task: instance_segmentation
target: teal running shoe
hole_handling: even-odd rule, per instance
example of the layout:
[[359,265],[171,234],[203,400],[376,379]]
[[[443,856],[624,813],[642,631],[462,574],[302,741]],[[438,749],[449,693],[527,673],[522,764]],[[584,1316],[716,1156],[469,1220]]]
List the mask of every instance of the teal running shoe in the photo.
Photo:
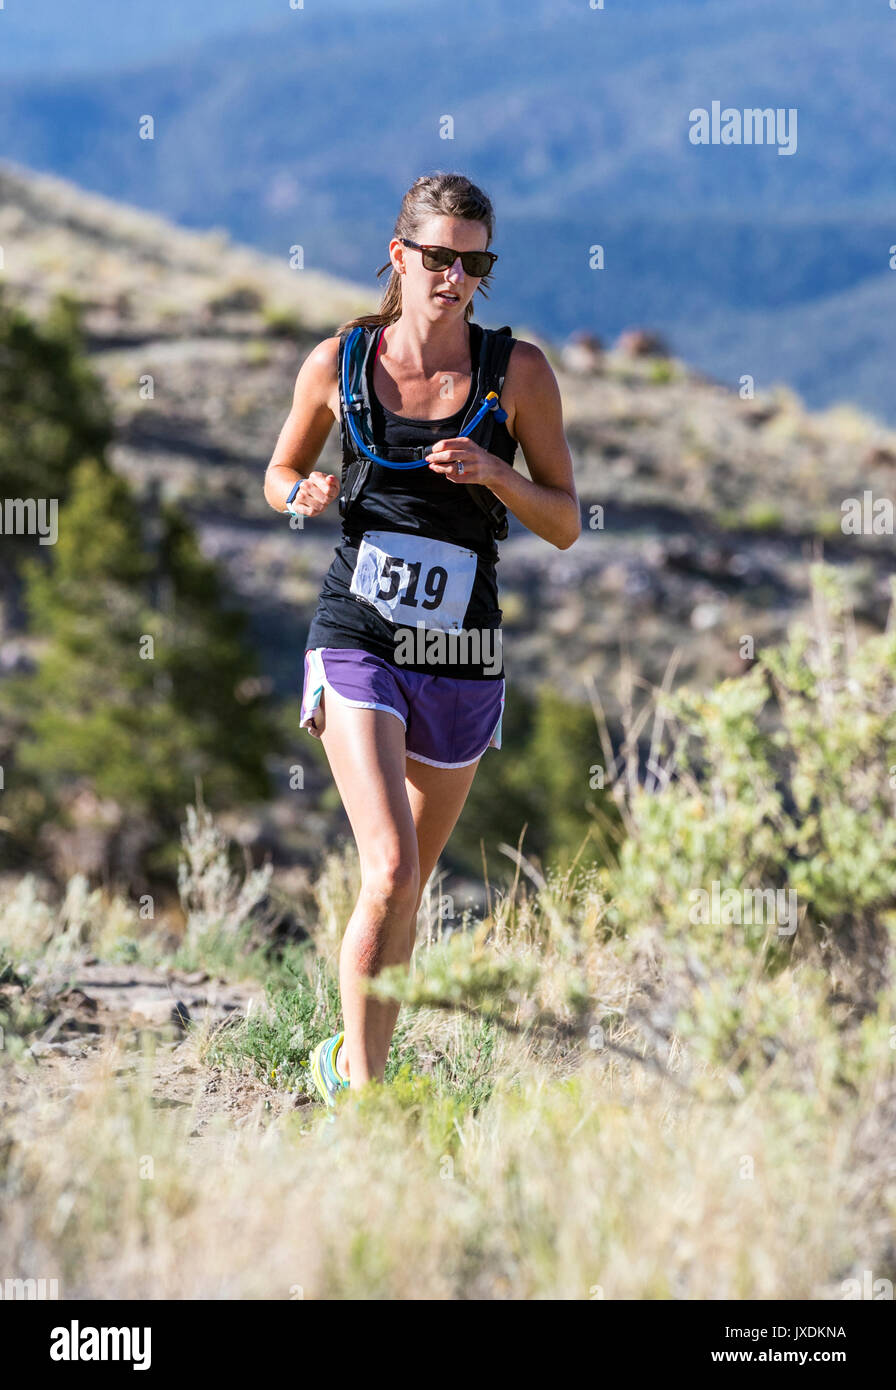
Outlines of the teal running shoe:
[[336,1067],[336,1057],[344,1039],[344,1031],[325,1039],[314,1048],[309,1057],[310,1070],[313,1081],[325,1104],[331,1108],[335,1107],[337,1096],[349,1086],[349,1081],[340,1074]]

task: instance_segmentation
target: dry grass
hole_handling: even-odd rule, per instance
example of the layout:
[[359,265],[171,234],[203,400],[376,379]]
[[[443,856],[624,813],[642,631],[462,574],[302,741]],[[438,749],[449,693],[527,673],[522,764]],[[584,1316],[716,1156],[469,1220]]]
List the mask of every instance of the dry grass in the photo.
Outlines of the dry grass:
[[[571,979],[591,990],[607,1026],[597,1045],[533,1028],[484,1030],[481,1018],[425,1004],[410,1009],[401,1047],[416,1056],[415,1075],[400,1073],[391,1085],[350,1094],[331,1123],[316,1105],[266,1107],[265,1088],[255,1081],[243,1113],[219,1113],[197,1134],[196,1121],[213,1073],[200,1065],[178,1103],[167,1101],[157,1058],[148,1053],[137,1064],[112,1042],[72,1079],[26,1059],[8,1060],[1,1072],[8,1133],[3,1155],[3,1268],[21,1277],[57,1277],[63,1297],[230,1298],[389,1298],[541,1298],[814,1299],[842,1297],[841,1281],[863,1268],[891,1278],[894,1183],[885,1158],[895,1095],[886,1033],[868,1041],[870,1061],[851,1091],[838,1076],[835,1032],[818,1026],[823,1008],[814,974],[794,965],[777,988],[795,1002],[803,1054],[744,1071],[739,1094],[726,1073],[677,1039],[654,1068],[632,1020],[650,1002],[655,958],[644,944],[602,938],[595,924],[601,892],[593,879],[576,891],[552,888],[500,898],[492,923],[420,949],[413,987],[439,995],[451,977],[473,992],[476,966],[530,973],[537,986],[503,998],[505,1017],[524,1023],[549,1010],[568,1018]],[[334,890],[350,880],[355,865],[334,856],[326,869],[319,961],[330,957]],[[474,1096],[470,1082],[477,1075],[485,1038],[487,1084]]]

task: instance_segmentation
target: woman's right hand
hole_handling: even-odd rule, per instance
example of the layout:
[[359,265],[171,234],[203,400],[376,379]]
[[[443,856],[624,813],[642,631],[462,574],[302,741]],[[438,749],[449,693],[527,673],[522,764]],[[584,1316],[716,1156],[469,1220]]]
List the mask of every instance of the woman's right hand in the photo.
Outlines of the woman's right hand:
[[339,415],[339,398],[336,378],[339,338],[333,337],[316,346],[307,356],[296,379],[291,410],[283,426],[265,475],[264,496],[269,505],[281,515],[298,476],[303,480],[292,504],[300,515],[317,516],[339,495],[340,485],[335,475],[308,471],[319,458],[331,429]]
[[294,510],[306,516],[312,517],[320,514],[339,496],[340,484],[335,475],[318,472],[313,472],[302,480],[300,488],[291,505]]

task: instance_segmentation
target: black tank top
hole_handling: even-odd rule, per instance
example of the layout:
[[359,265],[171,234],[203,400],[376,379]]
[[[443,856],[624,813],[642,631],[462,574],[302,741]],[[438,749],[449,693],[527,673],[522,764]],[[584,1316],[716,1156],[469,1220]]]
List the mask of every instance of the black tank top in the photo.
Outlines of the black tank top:
[[[476,574],[462,626],[468,629],[499,629],[501,622],[491,525],[464,487],[427,468],[395,469],[372,463],[360,497],[353,507],[350,522],[343,525],[343,537],[325,579],[306,643],[306,649],[320,646],[362,649],[395,663],[394,625],[349,591],[361,540],[366,531],[394,531],[433,537],[476,552]],[[400,416],[382,406],[373,388],[373,364],[377,353],[371,353],[368,382],[374,437],[380,447],[410,448],[454,437],[474,396],[482,328],[470,322],[471,384],[466,401],[451,416],[426,421]],[[401,669],[464,679],[502,679],[503,661],[497,675],[487,662],[431,665],[405,662]],[[517,444],[502,421],[495,425],[488,450],[512,466]]]

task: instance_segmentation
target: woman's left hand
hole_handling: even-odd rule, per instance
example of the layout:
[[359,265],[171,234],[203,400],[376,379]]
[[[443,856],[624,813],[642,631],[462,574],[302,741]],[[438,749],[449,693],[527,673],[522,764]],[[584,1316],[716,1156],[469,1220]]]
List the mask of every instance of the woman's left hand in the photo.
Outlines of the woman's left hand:
[[486,451],[466,436],[452,439],[439,440],[425,457],[429,467],[434,471],[440,473],[453,482],[471,483],[487,486],[496,479],[498,468],[507,466],[500,459]]

